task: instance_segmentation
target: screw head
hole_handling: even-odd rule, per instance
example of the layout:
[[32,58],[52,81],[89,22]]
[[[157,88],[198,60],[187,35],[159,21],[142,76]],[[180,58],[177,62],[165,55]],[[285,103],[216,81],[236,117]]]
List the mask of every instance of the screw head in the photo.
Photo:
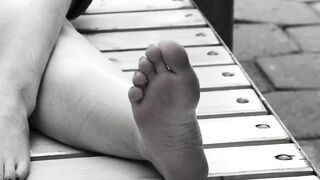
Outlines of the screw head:
[[231,77],[235,76],[235,74],[231,72],[225,72],[221,74],[226,77]]
[[238,98],[237,101],[238,103],[243,104],[249,103],[249,100],[245,98]]
[[279,160],[286,161],[293,160],[293,157],[294,156],[285,154],[281,154],[274,157]]
[[189,13],[184,16],[186,17],[190,17],[194,15],[191,13]]
[[109,60],[113,62],[117,62],[119,60],[117,59],[112,57],[107,59],[109,59]]
[[219,55],[219,53],[215,51],[210,51],[206,54],[209,56],[214,56]]
[[206,37],[206,34],[202,32],[198,33],[197,32],[196,36],[201,37]]
[[256,125],[257,128],[262,129],[270,129],[271,128],[270,125],[266,124],[260,124]]

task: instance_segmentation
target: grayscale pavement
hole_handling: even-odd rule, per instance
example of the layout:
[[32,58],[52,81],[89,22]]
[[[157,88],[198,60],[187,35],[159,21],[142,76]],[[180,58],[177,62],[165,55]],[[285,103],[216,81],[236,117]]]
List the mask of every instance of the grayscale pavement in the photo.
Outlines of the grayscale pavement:
[[247,72],[275,110],[287,127],[302,146],[305,151],[320,170],[320,0],[235,0],[235,19],[234,42],[234,53]]

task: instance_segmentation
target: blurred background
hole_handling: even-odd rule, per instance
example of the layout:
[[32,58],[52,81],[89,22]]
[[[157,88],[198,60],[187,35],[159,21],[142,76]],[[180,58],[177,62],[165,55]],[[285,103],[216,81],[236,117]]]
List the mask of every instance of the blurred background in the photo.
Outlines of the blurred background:
[[302,146],[304,150],[320,170],[320,0],[243,0],[235,0],[235,9],[234,13],[235,17],[233,52],[247,72],[275,110],[287,127]]

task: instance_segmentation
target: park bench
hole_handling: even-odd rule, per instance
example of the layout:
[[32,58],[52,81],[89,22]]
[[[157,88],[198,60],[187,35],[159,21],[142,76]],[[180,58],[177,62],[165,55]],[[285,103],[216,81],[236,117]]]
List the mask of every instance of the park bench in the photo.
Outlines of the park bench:
[[[243,179],[288,180],[319,180],[319,175],[300,147],[282,123],[227,47],[207,20],[198,9],[205,7],[188,0],[95,0],[84,14],[72,22],[77,29],[95,46],[102,52],[106,59],[115,62],[130,77],[137,68],[137,61],[149,44],[165,39],[172,39],[185,46],[193,66],[200,80],[201,96],[197,111],[200,127],[202,132],[206,155],[209,162],[209,179]],[[31,171],[28,180],[58,180],[67,179],[82,180],[86,179],[95,180],[116,180],[161,179],[161,177],[148,162],[130,160],[86,152],[62,144],[35,131],[31,132]],[[231,41],[230,35],[221,34],[230,46]]]

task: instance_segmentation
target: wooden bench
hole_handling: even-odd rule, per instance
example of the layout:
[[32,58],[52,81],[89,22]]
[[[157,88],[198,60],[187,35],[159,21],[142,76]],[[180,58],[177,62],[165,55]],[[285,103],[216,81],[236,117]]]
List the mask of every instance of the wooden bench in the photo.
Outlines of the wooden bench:
[[[196,7],[194,3],[188,0],[95,0],[87,12],[72,22],[75,26],[95,46],[102,51],[107,60],[111,60],[126,72],[129,78],[137,67],[137,61],[149,44],[164,39],[173,39],[186,47],[195,70],[199,77],[201,88],[201,97],[197,112],[202,133],[210,170],[208,179],[259,179],[282,180],[319,180],[318,174],[299,146],[268,104],[231,53]],[[161,177],[148,162],[136,161],[89,153],[69,147],[46,137],[38,132],[31,132],[31,171],[28,180],[54,180],[71,179],[82,180],[86,179],[95,180],[116,180],[161,179]]]

